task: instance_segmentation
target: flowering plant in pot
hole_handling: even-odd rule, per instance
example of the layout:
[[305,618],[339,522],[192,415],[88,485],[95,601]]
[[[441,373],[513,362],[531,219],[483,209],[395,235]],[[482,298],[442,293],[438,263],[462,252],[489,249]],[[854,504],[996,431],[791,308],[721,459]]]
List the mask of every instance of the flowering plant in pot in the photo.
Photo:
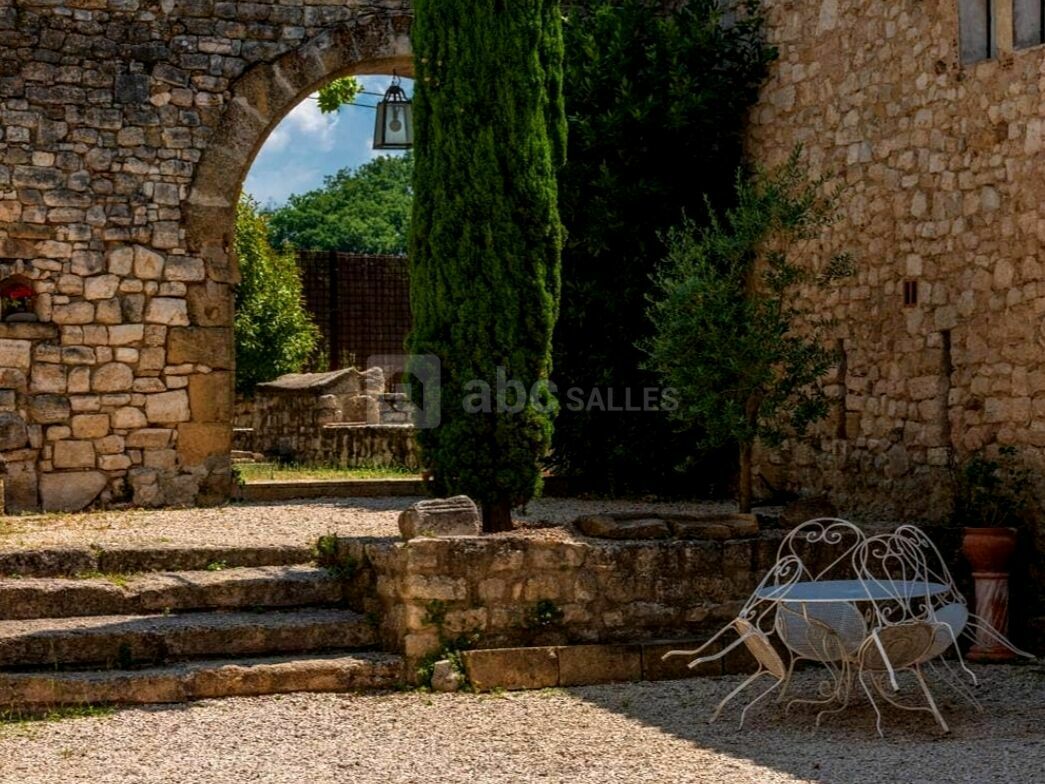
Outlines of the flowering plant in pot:
[[[1022,463],[1015,447],[1000,447],[995,458],[980,451],[956,468],[953,522],[964,527],[962,551],[971,566],[975,583],[976,613],[1003,635],[1007,633],[1009,563],[1017,545],[1018,530],[1030,513],[1033,502],[1033,479],[1031,471]],[[1012,651],[999,645],[993,638],[979,636],[968,656],[974,660],[1004,660],[1013,657]]]

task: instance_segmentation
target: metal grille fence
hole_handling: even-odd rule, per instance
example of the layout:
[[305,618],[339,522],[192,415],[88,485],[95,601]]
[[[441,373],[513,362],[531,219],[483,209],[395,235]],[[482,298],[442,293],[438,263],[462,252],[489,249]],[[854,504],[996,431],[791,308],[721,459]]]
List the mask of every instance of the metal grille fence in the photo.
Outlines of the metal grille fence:
[[330,370],[353,366],[365,369],[371,356],[400,354],[404,352],[404,343],[411,326],[407,258],[402,256],[374,256],[322,251],[299,251],[297,260],[302,273],[305,303],[325,339]]

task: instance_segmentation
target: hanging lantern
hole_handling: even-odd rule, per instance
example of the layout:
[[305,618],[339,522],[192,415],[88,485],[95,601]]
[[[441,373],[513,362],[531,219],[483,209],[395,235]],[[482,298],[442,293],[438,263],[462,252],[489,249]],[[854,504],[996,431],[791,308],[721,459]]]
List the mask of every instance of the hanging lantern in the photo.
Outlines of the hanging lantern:
[[399,76],[394,73],[392,83],[385,94],[384,99],[378,103],[373,148],[377,150],[399,150],[410,149],[413,145],[412,103],[401,86]]

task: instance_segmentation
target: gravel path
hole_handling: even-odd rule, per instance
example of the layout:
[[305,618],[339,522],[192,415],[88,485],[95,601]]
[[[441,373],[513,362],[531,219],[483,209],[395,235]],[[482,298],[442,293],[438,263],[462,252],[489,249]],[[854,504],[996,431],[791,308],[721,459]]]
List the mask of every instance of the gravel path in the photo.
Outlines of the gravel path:
[[[197,545],[300,545],[313,542],[320,536],[330,533],[352,536],[398,537],[397,518],[399,512],[418,498],[374,498],[370,499],[325,499],[264,504],[236,504],[217,508],[149,511],[139,510],[0,518],[0,550],[50,546],[158,544]],[[565,529],[544,526],[561,526],[581,514],[606,510],[685,511],[719,511],[731,507],[720,503],[644,503],[640,501],[592,501],[569,499],[545,499],[531,503],[525,514],[516,515],[522,525],[536,526],[547,536],[570,536]]]
[[733,784],[776,784],[786,782],[853,784],[1037,784],[1045,767],[1045,670],[1039,667],[1001,668],[983,669],[985,714],[950,706],[953,734],[941,737],[930,718],[892,711],[886,715],[886,740],[878,740],[867,705],[816,731],[808,714],[796,709],[787,720],[776,705],[751,716],[744,732],[737,729],[735,709],[713,726],[704,721],[714,703],[739,681],[735,678],[632,684],[501,695],[304,695],[205,702],[194,705],[125,710],[106,716],[0,727],[0,783],[5,784],[194,784],[198,782],[291,784],[435,782],[634,782]]

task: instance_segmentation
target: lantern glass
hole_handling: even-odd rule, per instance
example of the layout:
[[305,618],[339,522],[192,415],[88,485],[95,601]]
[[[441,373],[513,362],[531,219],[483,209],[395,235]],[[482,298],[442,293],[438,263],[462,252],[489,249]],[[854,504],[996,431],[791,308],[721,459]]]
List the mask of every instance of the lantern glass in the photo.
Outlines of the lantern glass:
[[374,140],[374,149],[390,149],[399,150],[410,149],[413,145],[412,103],[400,86],[397,78],[386,93],[384,99],[377,104]]

